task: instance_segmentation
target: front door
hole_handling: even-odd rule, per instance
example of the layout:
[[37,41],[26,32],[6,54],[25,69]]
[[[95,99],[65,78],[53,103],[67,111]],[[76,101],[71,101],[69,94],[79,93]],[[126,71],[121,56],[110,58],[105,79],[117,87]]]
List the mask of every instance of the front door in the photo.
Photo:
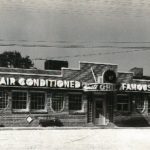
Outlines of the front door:
[[95,125],[105,125],[106,124],[105,121],[106,121],[105,116],[105,106],[104,99],[102,98],[98,98],[96,99],[95,100]]

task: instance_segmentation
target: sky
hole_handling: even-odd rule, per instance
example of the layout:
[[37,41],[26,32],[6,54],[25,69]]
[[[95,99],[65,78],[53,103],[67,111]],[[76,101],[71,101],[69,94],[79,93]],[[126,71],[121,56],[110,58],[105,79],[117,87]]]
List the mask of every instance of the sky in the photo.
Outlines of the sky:
[[134,67],[144,67],[144,75],[150,75],[150,27],[149,29],[150,21],[149,17],[150,15],[150,0],[0,0],[0,53],[7,51],[20,51],[23,56],[29,56],[34,61],[36,68],[44,68],[44,60],[34,60],[37,58],[51,59],[68,60],[71,68],[72,67],[78,68],[78,61],[84,61],[108,63],[118,64],[119,70],[122,71],[127,71]]

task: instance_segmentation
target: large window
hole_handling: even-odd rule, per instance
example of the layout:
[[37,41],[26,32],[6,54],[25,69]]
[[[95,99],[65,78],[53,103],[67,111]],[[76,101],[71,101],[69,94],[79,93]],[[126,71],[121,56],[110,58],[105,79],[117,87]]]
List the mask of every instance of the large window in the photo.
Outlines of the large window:
[[27,92],[21,91],[14,91],[16,92],[12,92],[12,108],[17,110],[22,109],[23,110],[27,109]]
[[142,112],[144,108],[144,103],[145,97],[144,99],[144,94],[140,93],[136,93],[132,96],[134,97],[132,98],[135,102],[136,109],[138,112]]
[[52,96],[52,109],[57,112],[62,111],[64,106],[64,94],[60,93],[53,93]]
[[30,108],[33,110],[41,110],[45,109],[45,93],[35,92],[31,92],[30,95],[30,102],[31,100],[30,104],[31,104]]
[[82,108],[82,95],[80,94],[81,95],[77,94],[79,95],[74,94],[70,94],[69,97],[69,110],[75,110],[73,111],[77,110],[81,110]]
[[128,95],[118,94],[117,97],[117,110],[122,112],[126,112],[129,111],[129,105],[130,107],[129,102],[129,96]]
[[[42,111],[44,110],[45,112],[46,101],[46,97],[44,92],[38,92],[30,91],[32,92],[24,91],[13,91],[12,94],[12,107],[13,111],[17,112],[18,110],[19,112],[26,111]],[[30,98],[27,97],[30,96]]]
[[8,99],[6,93],[7,92],[1,91],[0,92],[0,110],[3,109],[5,109],[7,107],[8,103]]

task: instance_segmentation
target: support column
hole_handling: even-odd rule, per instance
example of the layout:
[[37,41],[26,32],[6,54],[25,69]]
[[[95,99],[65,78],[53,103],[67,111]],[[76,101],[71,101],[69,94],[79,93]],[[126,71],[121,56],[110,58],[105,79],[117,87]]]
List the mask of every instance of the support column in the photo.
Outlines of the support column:
[[88,123],[92,123],[93,121],[93,96],[91,92],[87,97],[88,102],[87,105],[87,119]]

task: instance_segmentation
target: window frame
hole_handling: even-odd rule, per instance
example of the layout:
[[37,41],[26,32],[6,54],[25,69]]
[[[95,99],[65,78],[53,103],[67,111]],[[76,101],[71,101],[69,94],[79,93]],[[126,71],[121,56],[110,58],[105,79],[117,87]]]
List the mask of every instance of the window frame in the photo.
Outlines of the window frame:
[[[135,102],[135,107],[136,111],[140,112],[141,114],[144,109],[145,105],[145,97],[144,93],[135,93],[138,95],[133,95],[132,98]],[[143,107],[137,107],[137,103],[138,104],[140,104],[138,106],[141,106],[142,103]]]
[[[121,93],[123,94],[117,94],[116,97],[117,97],[116,110],[119,112],[130,112],[130,95],[129,94],[125,94]],[[129,99],[125,99],[129,102],[128,103],[124,103],[120,102],[118,103],[119,98],[118,100],[119,95],[120,96],[127,97]],[[123,110],[123,106],[124,107],[123,105],[127,105],[128,105],[128,106],[127,110]],[[118,110],[118,104],[121,105],[121,110]]]
[[0,101],[1,105],[2,106],[4,102],[5,107],[3,108],[0,107],[0,111],[7,109],[7,108],[9,104],[8,95],[6,91],[4,90],[0,90],[0,94],[1,92],[4,93],[4,97],[1,97],[2,100],[3,98],[5,102]]
[[[82,112],[83,108],[83,94],[81,93],[68,93],[68,108],[69,112],[75,112],[73,113],[78,112]],[[70,95],[79,96],[81,96],[81,109],[76,110],[78,109],[73,110],[75,109],[71,109],[69,108],[70,102]]]
[[[12,99],[12,103],[11,106],[12,112],[18,113],[17,112],[19,113],[20,111],[20,113],[25,112],[29,112],[29,104],[30,106],[29,97],[29,92],[26,90],[12,90],[11,94],[12,96],[11,95]],[[20,92],[24,93],[23,92],[27,94],[26,97],[26,109],[14,109],[13,106],[13,93],[15,92],[19,93]]]
[[[65,101],[66,97],[65,93],[61,92],[53,92],[51,93],[50,102],[50,107],[53,112],[58,113],[63,112],[65,108]],[[54,110],[53,105],[53,94],[58,94],[58,93],[63,95],[63,99],[62,108],[58,111]]]
[[[30,108],[29,108],[31,113],[35,113],[33,112],[37,113],[35,112],[39,113],[37,112],[41,113],[44,112],[42,113],[47,113],[47,97],[46,92],[42,91],[29,91],[29,96]],[[31,100],[32,102],[31,97],[31,93],[43,93],[45,98],[44,109],[31,109]]]

